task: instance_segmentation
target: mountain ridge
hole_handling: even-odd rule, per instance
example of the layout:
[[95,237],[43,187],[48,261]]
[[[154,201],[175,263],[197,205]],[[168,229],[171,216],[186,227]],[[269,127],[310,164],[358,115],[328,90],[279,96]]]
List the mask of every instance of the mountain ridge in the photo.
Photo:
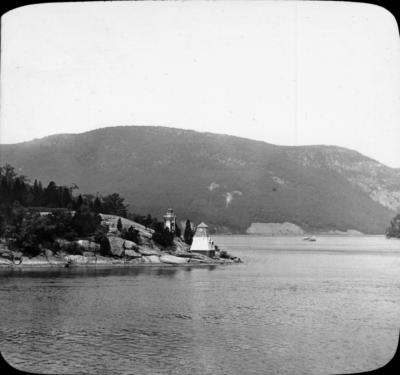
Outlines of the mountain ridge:
[[383,233],[390,220],[400,207],[400,172],[356,151],[333,145],[280,146],[261,141],[234,136],[155,126],[116,126],[72,134],[64,133],[15,144],[5,144],[1,146],[0,157],[2,164],[8,162],[30,178],[37,178],[48,184],[50,180],[69,185],[76,182],[82,193],[120,193],[137,213],[149,213],[160,216],[168,206],[174,207],[181,218],[207,222],[216,230],[244,233],[252,222],[291,222],[307,230],[358,230],[365,233]]

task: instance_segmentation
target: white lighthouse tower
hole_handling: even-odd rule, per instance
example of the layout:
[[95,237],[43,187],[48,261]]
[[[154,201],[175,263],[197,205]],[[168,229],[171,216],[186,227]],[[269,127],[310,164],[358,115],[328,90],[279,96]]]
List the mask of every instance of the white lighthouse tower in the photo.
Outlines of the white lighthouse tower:
[[166,214],[163,216],[164,220],[164,228],[168,228],[170,232],[174,233],[176,229],[176,216],[172,208],[168,208]]
[[215,248],[214,243],[209,235],[208,230],[208,226],[203,222],[197,226],[196,230],[190,250],[190,251],[206,255],[206,256],[213,257],[215,256]]

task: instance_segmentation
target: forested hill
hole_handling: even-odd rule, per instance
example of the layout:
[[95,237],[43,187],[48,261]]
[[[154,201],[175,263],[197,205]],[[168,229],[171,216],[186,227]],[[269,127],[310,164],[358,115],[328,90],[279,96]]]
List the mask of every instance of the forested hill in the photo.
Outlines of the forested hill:
[[242,138],[163,127],[128,126],[104,128],[80,134],[57,135],[18,144],[1,146],[0,164],[11,163],[19,173],[46,183],[52,180],[64,185],[78,184],[80,193],[96,193],[107,194],[116,192],[123,196],[133,212],[148,213],[161,217],[167,207],[173,207],[181,220],[189,218],[196,223],[203,221],[220,231],[245,232],[252,222],[291,222],[307,230],[343,230],[352,229],[367,233],[383,233],[400,206],[400,173],[354,151],[333,146],[308,146],[296,147],[278,146]]

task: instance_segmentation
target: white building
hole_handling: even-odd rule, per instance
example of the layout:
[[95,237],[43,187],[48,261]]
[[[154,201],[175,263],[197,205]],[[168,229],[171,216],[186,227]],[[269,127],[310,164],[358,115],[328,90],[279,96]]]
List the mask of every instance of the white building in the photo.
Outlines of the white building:
[[197,226],[196,230],[190,250],[190,251],[202,254],[211,257],[215,256],[215,248],[214,243],[209,235],[208,230],[208,226],[203,222]]
[[164,216],[163,215],[164,221],[164,228],[168,228],[170,232],[174,233],[176,229],[176,216],[172,208],[169,208]]

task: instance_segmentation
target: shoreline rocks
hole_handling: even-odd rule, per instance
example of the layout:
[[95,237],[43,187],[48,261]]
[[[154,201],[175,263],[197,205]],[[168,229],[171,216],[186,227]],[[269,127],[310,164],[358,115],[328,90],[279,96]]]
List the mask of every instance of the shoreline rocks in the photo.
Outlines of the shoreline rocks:
[[[152,241],[152,230],[130,220],[121,218],[122,223],[124,227],[133,227],[139,231],[139,239],[138,243],[121,238],[118,231],[110,231],[106,236],[106,247],[88,239],[80,239],[73,241],[69,241],[63,238],[56,239],[54,248],[48,249],[42,246],[40,255],[33,257],[29,257],[16,250],[10,250],[5,243],[0,243],[0,267],[20,269],[28,267],[64,267],[87,266],[158,266],[212,265],[238,263],[240,259],[231,256],[210,258],[202,254],[189,252],[190,246],[179,238],[174,238],[173,245],[167,248],[162,248]],[[102,215],[103,221],[116,227],[119,217],[111,215]]]

